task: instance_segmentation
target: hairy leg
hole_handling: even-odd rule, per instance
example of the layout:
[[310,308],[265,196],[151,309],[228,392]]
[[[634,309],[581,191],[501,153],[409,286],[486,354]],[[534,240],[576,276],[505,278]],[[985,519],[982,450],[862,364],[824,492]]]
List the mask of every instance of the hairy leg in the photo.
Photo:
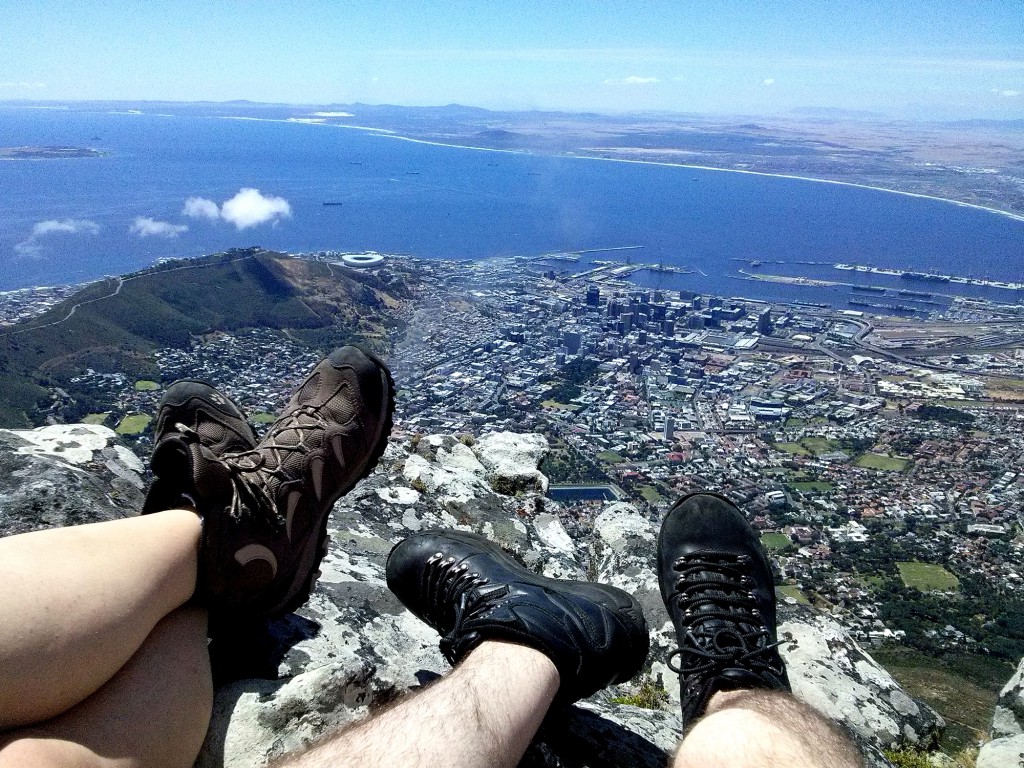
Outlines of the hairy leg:
[[307,752],[278,764],[282,768],[341,768],[348,765],[367,768],[409,765],[454,768],[499,768],[516,766],[543,720],[559,687],[559,675],[553,663],[541,653],[523,646],[487,640],[467,656],[446,678],[386,711],[318,745]]
[[67,711],[103,686],[134,655],[160,620],[191,597],[196,586],[200,519],[188,510],[172,510],[147,516],[29,533],[0,539],[0,693],[0,731],[42,721]]
[[212,702],[212,685],[206,641],[206,610],[185,606],[174,611],[157,624],[140,648],[111,680],[84,701],[63,714],[28,729],[12,731],[0,737],[0,768],[189,768],[195,761],[208,728]]
[[829,768],[863,768],[863,762],[857,748],[836,725],[813,709],[784,692],[764,690],[739,690],[716,693],[710,701],[705,716],[694,724],[684,738],[673,763],[674,768]]

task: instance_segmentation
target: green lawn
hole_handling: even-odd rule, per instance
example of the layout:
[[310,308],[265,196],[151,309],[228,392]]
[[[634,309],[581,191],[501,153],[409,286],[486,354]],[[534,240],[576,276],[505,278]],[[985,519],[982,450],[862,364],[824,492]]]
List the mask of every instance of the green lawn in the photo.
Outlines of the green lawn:
[[276,416],[265,412],[257,412],[249,417],[252,422],[259,424],[269,424],[276,421]]
[[800,441],[801,445],[814,454],[818,455],[831,452],[836,450],[840,447],[839,442],[818,437],[805,437]]
[[88,414],[82,419],[82,423],[96,425],[102,425],[109,414],[109,411],[104,413],[94,413]]
[[662,502],[664,498],[657,490],[657,489],[650,485],[646,485],[639,488],[639,492],[644,499],[650,503],[655,504]]
[[155,391],[160,389],[160,385],[156,382],[149,380],[139,380],[135,382],[134,387],[136,391]]
[[615,464],[625,462],[625,458],[613,451],[604,451],[597,454],[597,458],[601,461],[611,464]]
[[958,579],[952,574],[940,565],[913,561],[909,562],[896,562],[900,575],[905,585],[923,591],[941,590],[946,591],[956,590],[959,584]]
[[810,452],[798,443],[787,442],[785,443],[776,443],[775,447],[780,450],[796,455],[810,455]]
[[855,465],[859,467],[866,468],[889,471],[903,471],[909,464],[909,460],[897,457],[872,453],[866,453],[861,456],[855,461]]
[[778,592],[788,597],[795,599],[799,604],[810,605],[810,602],[807,598],[796,586],[790,585],[784,585],[777,588]]
[[140,434],[144,431],[151,421],[151,416],[140,414],[133,414],[123,418],[115,431],[119,434],[129,435]]
[[793,542],[791,541],[790,537],[782,533],[774,532],[762,533],[760,539],[764,547],[769,550],[776,551],[785,549],[793,546]]
[[789,487],[795,490],[803,492],[829,492],[835,489],[831,483],[823,481],[804,481],[802,482],[792,482],[788,483]]

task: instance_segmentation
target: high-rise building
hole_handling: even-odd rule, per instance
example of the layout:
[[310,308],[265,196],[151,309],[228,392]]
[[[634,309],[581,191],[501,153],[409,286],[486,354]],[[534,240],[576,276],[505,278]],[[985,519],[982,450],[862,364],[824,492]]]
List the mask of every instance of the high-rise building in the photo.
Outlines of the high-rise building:
[[770,308],[766,308],[758,315],[757,326],[757,331],[763,335],[770,335],[772,331],[772,321]]
[[582,342],[582,334],[577,331],[564,330],[562,333],[562,343],[569,354],[577,354],[580,350]]
[[587,291],[586,300],[587,306],[594,307],[598,307],[600,302],[600,288],[595,285],[590,285]]
[[673,417],[666,414],[664,426],[664,438],[669,441],[674,440],[675,427]]

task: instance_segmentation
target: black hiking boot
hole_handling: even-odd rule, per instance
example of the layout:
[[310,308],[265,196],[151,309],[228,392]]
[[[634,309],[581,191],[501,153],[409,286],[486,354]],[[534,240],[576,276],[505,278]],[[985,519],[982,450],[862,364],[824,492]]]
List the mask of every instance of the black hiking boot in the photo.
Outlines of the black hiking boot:
[[[683,729],[704,712],[712,695],[719,691],[756,688],[790,691],[790,686],[782,658],[777,651],[775,590],[771,568],[757,535],[738,508],[723,497],[705,492],[682,497],[668,513],[659,534],[658,549],[660,590],[677,632],[679,647],[669,658],[669,667],[679,674]],[[672,665],[672,657],[678,657],[678,668]]]
[[204,522],[197,595],[213,614],[254,618],[286,614],[304,604],[312,590],[325,549],[328,516],[336,500],[372,471],[386,447],[394,405],[394,386],[388,369],[379,359],[350,345],[334,351],[311,372],[257,447],[218,456],[191,431],[165,439],[154,453],[153,470],[160,479],[177,484],[193,501]]
[[[171,384],[159,403],[154,424],[154,454],[166,439],[183,439],[190,432],[198,442],[217,456],[249,450],[255,447],[256,438],[240,408],[229,398],[206,382],[192,379],[182,379]],[[180,483],[170,482],[155,476],[144,502],[141,514],[149,514],[182,506],[192,506],[194,502],[182,495],[183,489]]]
[[640,671],[646,659],[650,637],[640,605],[626,592],[604,584],[549,579],[530,572],[485,537],[461,531],[431,531],[412,535],[392,549],[386,567],[388,587],[412,613],[443,635],[439,647],[449,662],[454,665],[485,640],[502,640],[534,648],[550,658],[561,676],[557,701],[566,705],[614,683],[624,682]]

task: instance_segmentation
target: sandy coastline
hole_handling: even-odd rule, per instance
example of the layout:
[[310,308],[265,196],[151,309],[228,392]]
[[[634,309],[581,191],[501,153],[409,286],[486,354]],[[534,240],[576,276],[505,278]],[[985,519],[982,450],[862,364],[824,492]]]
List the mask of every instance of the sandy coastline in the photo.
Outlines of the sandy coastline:
[[[987,206],[934,195],[898,190],[861,183],[781,173],[725,168],[695,164],[672,163],[663,161],[642,160],[562,153],[550,155],[554,157],[601,162],[613,162],[751,175],[772,178],[778,178],[850,187],[930,200],[983,211],[1024,222],[1024,214],[1018,214]],[[441,147],[520,155],[544,156],[544,154],[521,149],[504,149],[473,146],[415,138],[402,135],[392,130],[365,126],[339,124],[265,118],[251,118],[242,117],[233,119],[245,119],[272,122],[284,122],[368,131],[392,139]]]
[[[982,205],[938,196],[892,189],[861,183],[835,180],[789,174],[726,168],[693,164],[673,163],[661,161],[643,160],[572,154],[558,154],[551,156],[573,159],[658,166],[751,175],[774,178],[779,178],[851,187],[931,200],[984,211],[1024,222],[1024,215]],[[461,145],[413,138],[391,133],[388,138],[438,146],[502,153],[540,155],[526,150],[509,150]]]

